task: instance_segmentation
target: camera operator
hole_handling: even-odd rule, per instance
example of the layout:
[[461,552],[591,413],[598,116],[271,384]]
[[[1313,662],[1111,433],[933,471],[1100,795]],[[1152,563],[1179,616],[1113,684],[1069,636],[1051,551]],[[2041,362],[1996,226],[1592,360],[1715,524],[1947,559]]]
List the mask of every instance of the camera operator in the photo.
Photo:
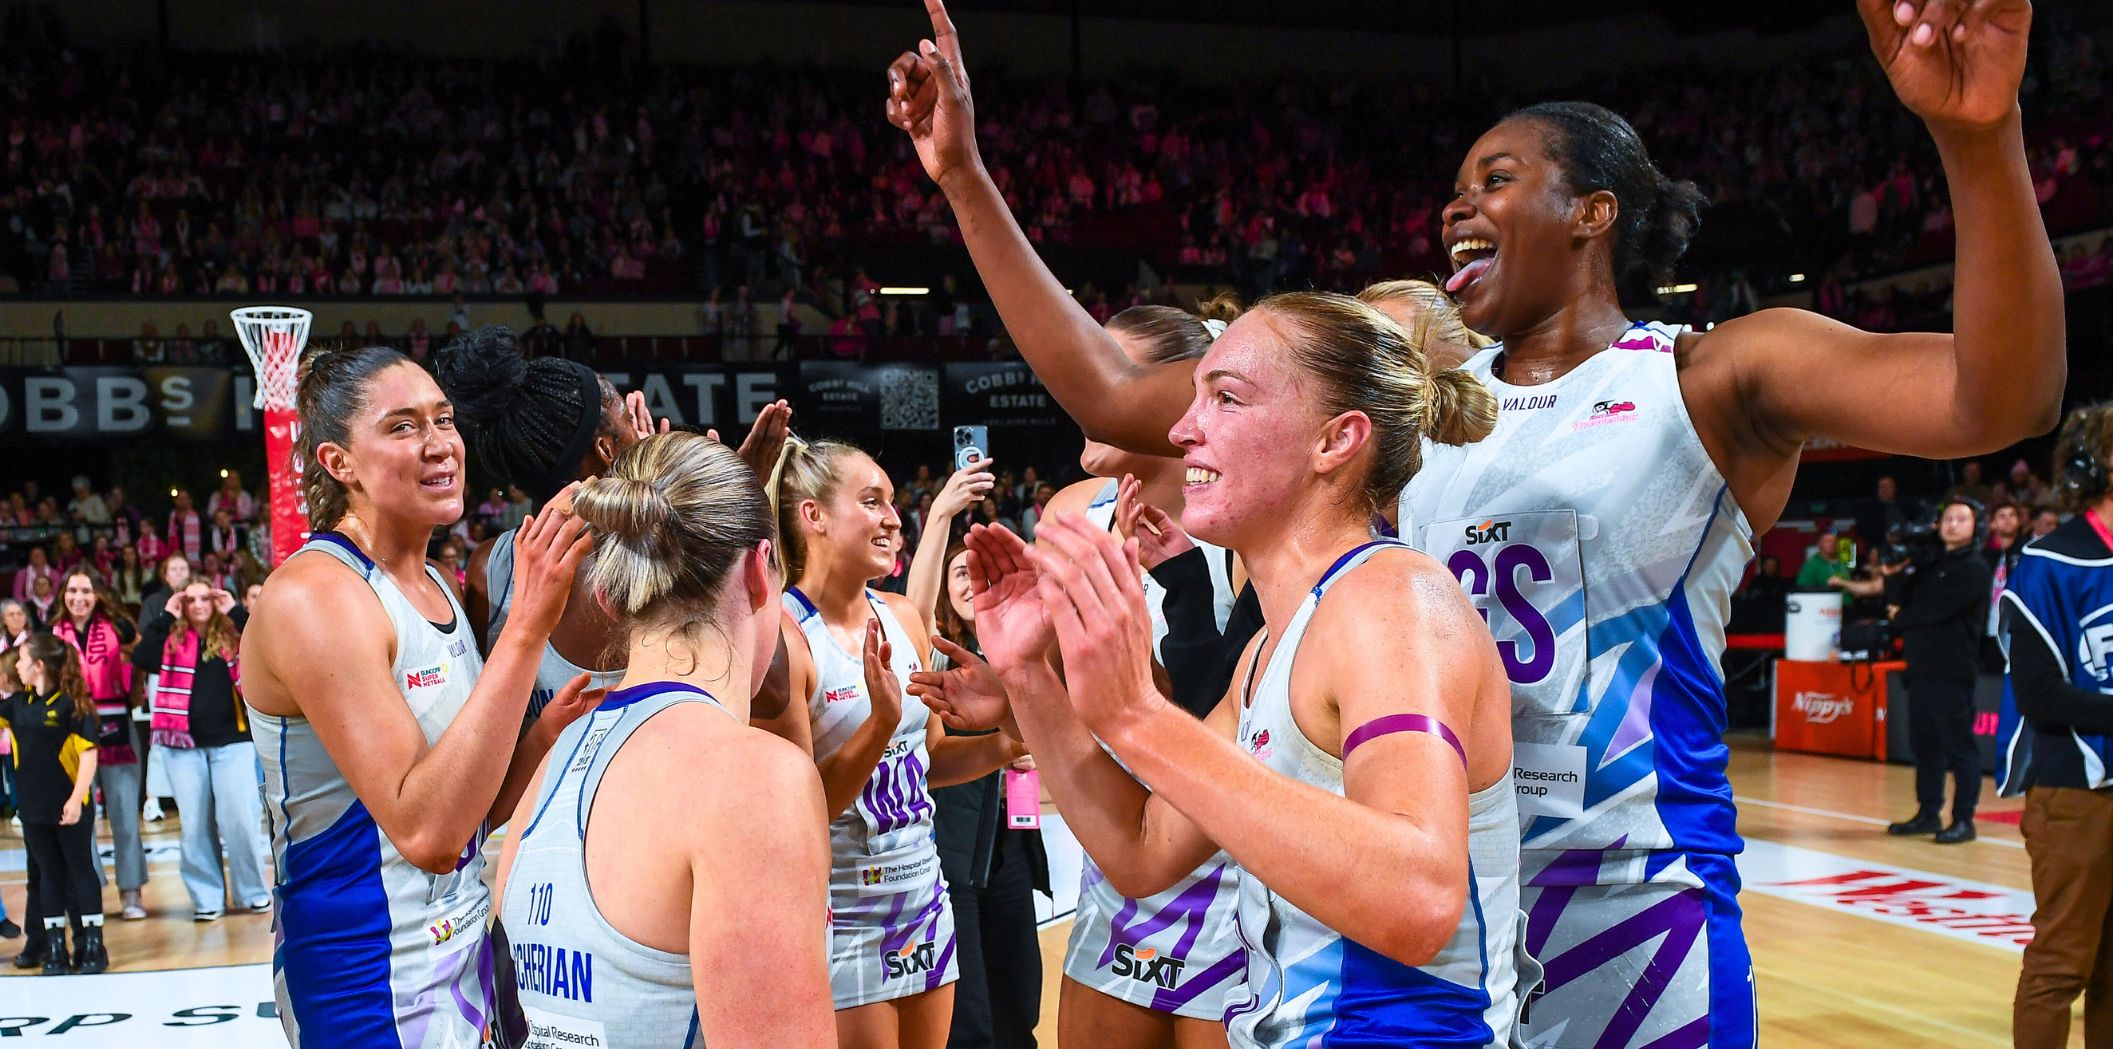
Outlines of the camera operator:
[[[1933,834],[1940,845],[1967,842],[1976,837],[1973,819],[1982,777],[1973,734],[1975,677],[1993,575],[1978,549],[1980,505],[1956,498],[1941,506],[1935,528],[1911,525],[1902,529],[1902,542],[1889,544],[1880,555],[1889,615],[1903,638],[1910,706],[1910,736],[1915,759],[1918,811],[1913,818],[1887,826],[1893,835]],[[1955,782],[1950,825],[1940,822],[1947,769]]]
[[2074,517],[2024,549],[2009,577],[2003,600],[2010,678],[2004,717],[2000,793],[2028,795],[2022,821],[2036,903],[2033,940],[2025,949],[2013,1010],[2014,1044],[2025,1049],[2068,1046],[2072,1003],[2083,995],[2086,1045],[2113,1045],[2113,901],[2113,726],[2113,643],[2098,620],[2113,598],[2113,487],[2108,480],[2108,455],[2113,452],[2113,404],[2071,412],[2057,443],[2057,496]]

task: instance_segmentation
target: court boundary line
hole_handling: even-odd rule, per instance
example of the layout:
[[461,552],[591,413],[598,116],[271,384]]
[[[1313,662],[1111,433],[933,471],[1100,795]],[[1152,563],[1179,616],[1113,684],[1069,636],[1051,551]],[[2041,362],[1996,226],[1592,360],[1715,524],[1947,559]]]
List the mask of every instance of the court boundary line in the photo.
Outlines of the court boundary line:
[[[1849,821],[1867,825],[1886,827],[1891,822],[1885,819],[1838,811],[1750,797],[1734,799],[1735,805],[1751,805]],[[1974,841],[1966,844],[1982,843],[2020,849],[2025,848],[2024,842],[2003,838],[1977,836]],[[1775,840],[1764,837],[1759,840]],[[1777,844],[1790,844],[1785,841]]]

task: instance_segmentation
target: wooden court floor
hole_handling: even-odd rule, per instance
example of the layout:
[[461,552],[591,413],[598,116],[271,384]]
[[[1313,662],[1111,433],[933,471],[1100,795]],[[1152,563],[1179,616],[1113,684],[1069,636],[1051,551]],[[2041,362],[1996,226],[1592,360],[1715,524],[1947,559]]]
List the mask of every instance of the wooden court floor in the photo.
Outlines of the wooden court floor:
[[[1741,896],[1756,966],[1764,1048],[1775,1049],[1894,1047],[1999,1047],[2009,1045],[2009,1007],[2020,963],[2016,951],[1968,942],[1831,908],[1749,892]],[[1731,769],[1744,837],[1822,852],[1855,862],[1908,868],[2000,886],[2029,890],[2028,862],[2015,824],[1983,818],[1978,842],[1948,847],[1885,836],[1882,825],[1913,810],[1912,775],[1905,767],[1773,752],[1761,738],[1735,740]],[[173,861],[154,866],[146,896],[154,915],[143,923],[110,922],[109,944],[116,970],[129,971],[267,962],[272,951],[269,917],[231,916],[209,925],[194,924]],[[1055,1045],[1056,984],[1068,923],[1043,930],[1044,1000],[1042,1044]],[[17,871],[0,875],[0,899],[18,920],[23,913],[22,875]],[[2018,801],[1994,798],[1992,784],[1983,790],[1984,815],[2016,810]],[[150,841],[175,845],[174,820],[149,827]],[[10,831],[0,825],[0,848],[19,848]],[[2070,1044],[2083,1046],[2079,1025]],[[11,956],[20,942],[1,944]]]

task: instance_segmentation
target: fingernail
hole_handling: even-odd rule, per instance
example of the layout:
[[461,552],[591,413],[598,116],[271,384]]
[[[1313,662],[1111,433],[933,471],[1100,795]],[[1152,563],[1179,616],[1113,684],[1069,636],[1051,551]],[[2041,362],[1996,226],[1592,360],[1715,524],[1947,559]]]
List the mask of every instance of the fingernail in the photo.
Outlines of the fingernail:
[[1917,26],[1913,32],[1911,39],[1916,45],[1927,45],[1932,42],[1935,34],[1932,26],[1926,22]]
[[1915,8],[1911,3],[1902,2],[1895,5],[1893,11],[1896,23],[1905,26],[1914,18]]

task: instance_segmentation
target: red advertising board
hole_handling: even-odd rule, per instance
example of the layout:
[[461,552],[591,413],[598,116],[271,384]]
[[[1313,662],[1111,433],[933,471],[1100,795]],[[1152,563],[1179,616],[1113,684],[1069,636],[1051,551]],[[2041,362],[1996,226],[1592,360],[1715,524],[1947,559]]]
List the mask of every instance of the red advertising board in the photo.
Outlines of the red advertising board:
[[1775,664],[1775,746],[1780,749],[1884,760],[1886,753],[1886,677],[1889,672],[1905,669],[1900,662],[1860,663],[1817,662],[1782,660]]

